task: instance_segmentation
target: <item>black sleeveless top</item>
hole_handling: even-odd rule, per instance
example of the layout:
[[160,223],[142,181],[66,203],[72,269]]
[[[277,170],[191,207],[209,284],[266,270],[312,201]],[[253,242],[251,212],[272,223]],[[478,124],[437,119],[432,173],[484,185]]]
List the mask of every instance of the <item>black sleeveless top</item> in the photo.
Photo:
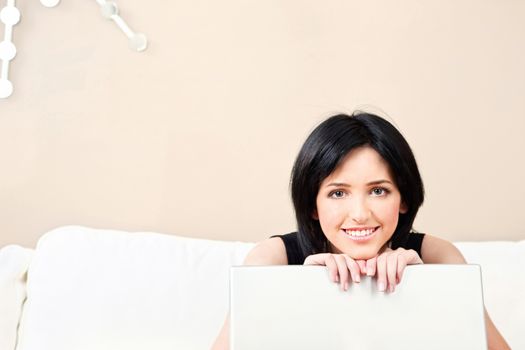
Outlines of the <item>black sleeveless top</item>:
[[[289,265],[302,265],[307,256],[305,256],[300,247],[298,239],[298,233],[296,232],[286,234],[282,235],[276,235],[271,237],[278,237],[282,239],[284,243],[286,250]],[[405,244],[401,247],[405,249],[411,249],[417,252],[417,253],[421,258],[421,247],[423,239],[425,235],[424,233],[410,233],[407,240]]]

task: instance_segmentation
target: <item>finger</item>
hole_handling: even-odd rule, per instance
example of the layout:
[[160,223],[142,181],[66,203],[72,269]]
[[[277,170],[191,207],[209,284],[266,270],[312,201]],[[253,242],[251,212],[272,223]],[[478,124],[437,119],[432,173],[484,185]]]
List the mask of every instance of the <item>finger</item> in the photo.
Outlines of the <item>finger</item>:
[[413,264],[422,264],[423,262],[418,254],[413,250],[404,250],[403,254],[401,254],[398,258],[398,274],[397,272],[398,277],[398,281],[397,283],[399,284],[401,280],[405,270],[406,266]]
[[405,256],[401,254],[397,256],[397,283],[398,285],[401,281],[404,271],[404,270],[407,265],[407,260]]
[[350,272],[353,282],[358,283],[360,283],[360,269],[358,264],[351,258],[346,255],[343,255],[346,261],[346,264]]
[[322,253],[320,254],[316,254],[310,255],[304,260],[303,264],[306,265],[326,265],[325,260],[332,254],[326,253]]
[[348,289],[349,281],[349,271],[344,256],[340,255],[332,255],[336,263],[340,280],[341,290],[346,290]]
[[366,274],[369,276],[373,276],[376,274],[376,270],[377,256],[376,257],[369,259],[366,262]]
[[385,254],[382,254],[377,257],[376,266],[376,273],[378,286],[378,290],[383,293],[386,289],[386,265],[387,263]]
[[415,250],[406,250],[406,255],[407,265],[418,264],[423,264],[423,262],[418,254]]
[[331,281],[335,283],[339,282],[338,270],[336,262],[332,254],[328,254],[325,258],[324,260],[324,264],[325,264],[328,270],[330,278]]
[[360,270],[360,274],[365,275],[366,273],[366,261],[364,260],[356,260],[357,265],[358,265]]
[[394,253],[388,254],[387,261],[387,266],[386,270],[387,272],[388,288],[390,292],[394,292],[397,282],[396,284],[397,274],[397,265],[399,253],[398,252]]

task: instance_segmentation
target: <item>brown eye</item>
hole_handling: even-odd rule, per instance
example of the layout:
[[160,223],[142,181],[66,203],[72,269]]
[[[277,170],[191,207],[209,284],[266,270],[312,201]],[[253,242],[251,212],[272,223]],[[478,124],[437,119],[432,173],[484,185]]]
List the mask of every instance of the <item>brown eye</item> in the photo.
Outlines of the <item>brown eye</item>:
[[379,188],[381,187],[372,189],[371,193],[375,196],[382,196],[388,193],[388,191],[384,188]]
[[344,191],[338,190],[336,191],[334,191],[330,193],[330,197],[335,198],[343,198],[345,194]]

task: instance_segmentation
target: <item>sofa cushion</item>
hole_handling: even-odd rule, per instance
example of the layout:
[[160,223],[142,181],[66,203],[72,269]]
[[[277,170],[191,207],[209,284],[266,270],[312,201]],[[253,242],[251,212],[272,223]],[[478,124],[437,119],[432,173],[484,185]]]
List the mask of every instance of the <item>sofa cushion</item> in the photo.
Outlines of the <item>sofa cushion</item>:
[[133,233],[77,227],[63,227],[47,233],[40,239],[28,274],[27,299],[22,318],[18,350],[147,349],[208,349],[227,315],[228,301],[229,266],[241,264],[253,243],[225,242],[186,238],[155,233]]
[[454,243],[464,256],[468,263],[477,264],[481,266],[483,286],[483,294],[485,306],[497,328],[508,342],[512,349],[525,349],[525,339],[522,328],[525,323],[525,274],[523,270],[525,263],[525,241],[516,242],[504,241],[483,242],[460,242]]
[[4,350],[14,350],[17,337],[17,330],[22,309],[23,302],[26,296],[25,280],[26,272],[30,262],[33,251],[16,245],[9,245],[0,249],[0,349]]

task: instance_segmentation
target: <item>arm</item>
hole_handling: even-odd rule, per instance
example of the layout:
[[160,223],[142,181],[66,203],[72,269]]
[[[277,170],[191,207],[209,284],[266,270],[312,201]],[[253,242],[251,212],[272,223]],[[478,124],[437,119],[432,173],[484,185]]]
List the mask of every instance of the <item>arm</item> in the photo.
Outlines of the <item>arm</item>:
[[[421,251],[421,257],[424,263],[437,264],[465,264],[466,261],[459,250],[451,243],[445,240],[427,234],[423,241]],[[486,310],[485,311],[485,321],[487,336],[489,350],[510,350],[510,348],[491,320]]]
[[[288,261],[286,253],[286,249],[282,240],[278,237],[274,237],[259,243],[250,251],[244,261],[244,265],[287,265]],[[228,314],[221,330],[212,347],[212,350],[227,350],[230,348],[229,343],[229,314]]]

